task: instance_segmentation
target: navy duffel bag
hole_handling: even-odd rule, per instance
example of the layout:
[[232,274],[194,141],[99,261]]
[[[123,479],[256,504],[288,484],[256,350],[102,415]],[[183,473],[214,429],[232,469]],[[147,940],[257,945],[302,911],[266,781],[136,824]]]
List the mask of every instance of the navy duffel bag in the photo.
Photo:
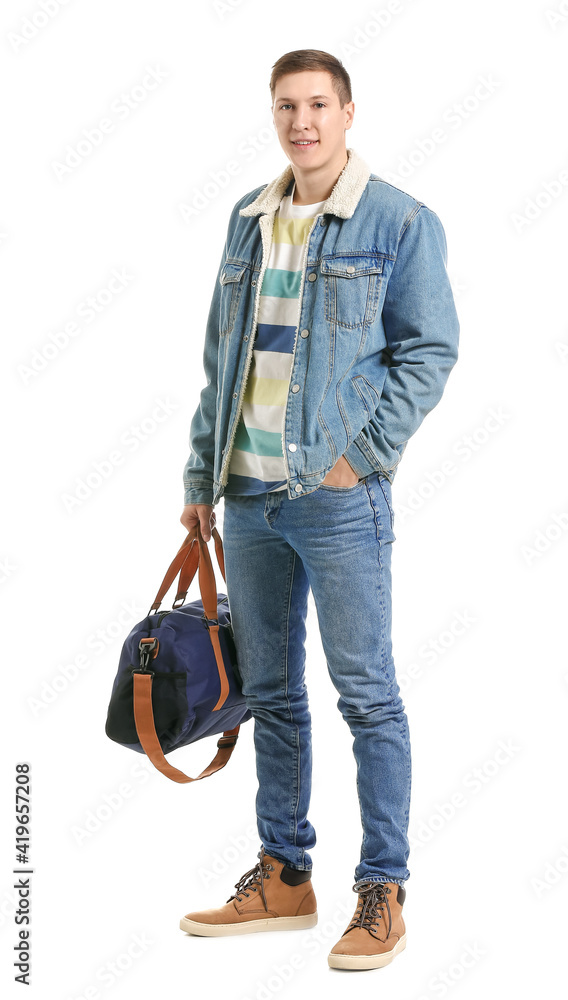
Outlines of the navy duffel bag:
[[[177,782],[184,783],[210,776],[227,763],[237,741],[240,724],[251,718],[241,688],[227,595],[216,593],[216,582],[208,548],[197,525],[190,531],[168,570],[146,618],[134,627],[124,642],[108,708],[105,732],[109,738],[133,750],[144,753],[163,774]],[[218,732],[224,733],[217,743],[218,751],[213,761],[194,779],[169,764],[164,754]],[[159,611],[163,598],[179,573],[178,591],[171,611]],[[217,529],[213,528],[214,547],[224,580],[225,574],[222,541]],[[188,588],[197,571],[201,599],[185,604]]]

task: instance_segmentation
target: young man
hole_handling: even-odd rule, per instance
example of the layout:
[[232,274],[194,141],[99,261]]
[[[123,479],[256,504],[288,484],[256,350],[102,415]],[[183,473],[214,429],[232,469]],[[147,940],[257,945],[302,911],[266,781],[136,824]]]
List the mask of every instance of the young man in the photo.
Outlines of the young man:
[[193,934],[218,935],[313,926],[317,920],[310,853],[317,839],[308,817],[311,782],[310,714],[304,677],[307,598],[312,589],[330,677],[340,695],[338,706],[353,735],[363,838],[353,889],[359,897],[353,918],[327,959],[333,968],[366,969],[386,966],[406,945],[403,911],[407,871],[411,760],[407,719],[396,679],[391,646],[391,550],[394,539],[391,484],[407,442],[439,399],[457,356],[459,325],[447,273],[445,233],[436,214],[423,203],[379,178],[344,140],[355,114],[348,73],[334,56],[314,49],[286,53],[274,65],[270,84],[275,128],[289,164],[279,177],[241,197],[232,211],[206,329],[204,366],[208,381],[190,428],[191,453],[184,471],[185,507],[180,521],[190,530],[197,522],[206,541],[215,521],[214,506],[224,497],[224,547],[227,589],[244,696],[253,715],[258,785],[256,804],[261,860],[236,884],[236,893],[221,907],[185,915],[180,927]]

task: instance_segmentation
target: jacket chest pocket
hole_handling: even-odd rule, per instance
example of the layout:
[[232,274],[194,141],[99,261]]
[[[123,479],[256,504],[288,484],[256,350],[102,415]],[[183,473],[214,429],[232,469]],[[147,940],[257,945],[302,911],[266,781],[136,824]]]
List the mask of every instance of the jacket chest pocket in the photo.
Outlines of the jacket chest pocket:
[[383,271],[384,258],[376,254],[355,254],[351,255],[339,255],[321,260],[321,270],[325,283],[325,319],[335,325],[349,329],[360,328],[372,323],[376,316],[380,293]]
[[219,279],[221,288],[220,295],[219,336],[225,336],[230,334],[234,326],[244,282],[244,276],[247,270],[247,265],[240,263],[225,263]]

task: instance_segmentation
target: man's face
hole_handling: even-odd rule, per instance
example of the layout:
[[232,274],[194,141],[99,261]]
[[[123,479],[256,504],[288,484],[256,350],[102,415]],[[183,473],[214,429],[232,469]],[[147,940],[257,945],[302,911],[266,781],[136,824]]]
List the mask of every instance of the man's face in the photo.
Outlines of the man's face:
[[338,97],[333,88],[331,75],[325,71],[303,71],[282,76],[276,84],[273,108],[273,119],[281,146],[293,165],[302,169],[319,168],[339,157],[345,149],[345,130],[351,127],[354,111],[354,102],[347,103],[341,109]]

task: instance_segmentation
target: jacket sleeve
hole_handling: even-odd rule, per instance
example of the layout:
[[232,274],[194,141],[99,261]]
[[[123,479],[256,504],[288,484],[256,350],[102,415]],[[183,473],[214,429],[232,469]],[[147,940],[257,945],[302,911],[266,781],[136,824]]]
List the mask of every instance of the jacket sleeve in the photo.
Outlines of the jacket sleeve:
[[215,430],[218,369],[219,326],[220,312],[220,298],[221,294],[220,277],[227,258],[228,248],[226,240],[216,279],[206,327],[203,354],[203,366],[207,382],[200,395],[200,401],[192,419],[189,432],[190,454],[183,471],[184,495],[184,505],[198,503],[213,504],[213,498]]
[[393,471],[398,464],[409,439],[441,398],[447,379],[458,357],[459,323],[447,271],[447,248],[444,230],[438,216],[422,204],[403,231],[387,288],[382,315],[387,343],[387,355],[390,360],[377,410],[345,452],[345,456],[355,471],[362,477],[375,471]]

